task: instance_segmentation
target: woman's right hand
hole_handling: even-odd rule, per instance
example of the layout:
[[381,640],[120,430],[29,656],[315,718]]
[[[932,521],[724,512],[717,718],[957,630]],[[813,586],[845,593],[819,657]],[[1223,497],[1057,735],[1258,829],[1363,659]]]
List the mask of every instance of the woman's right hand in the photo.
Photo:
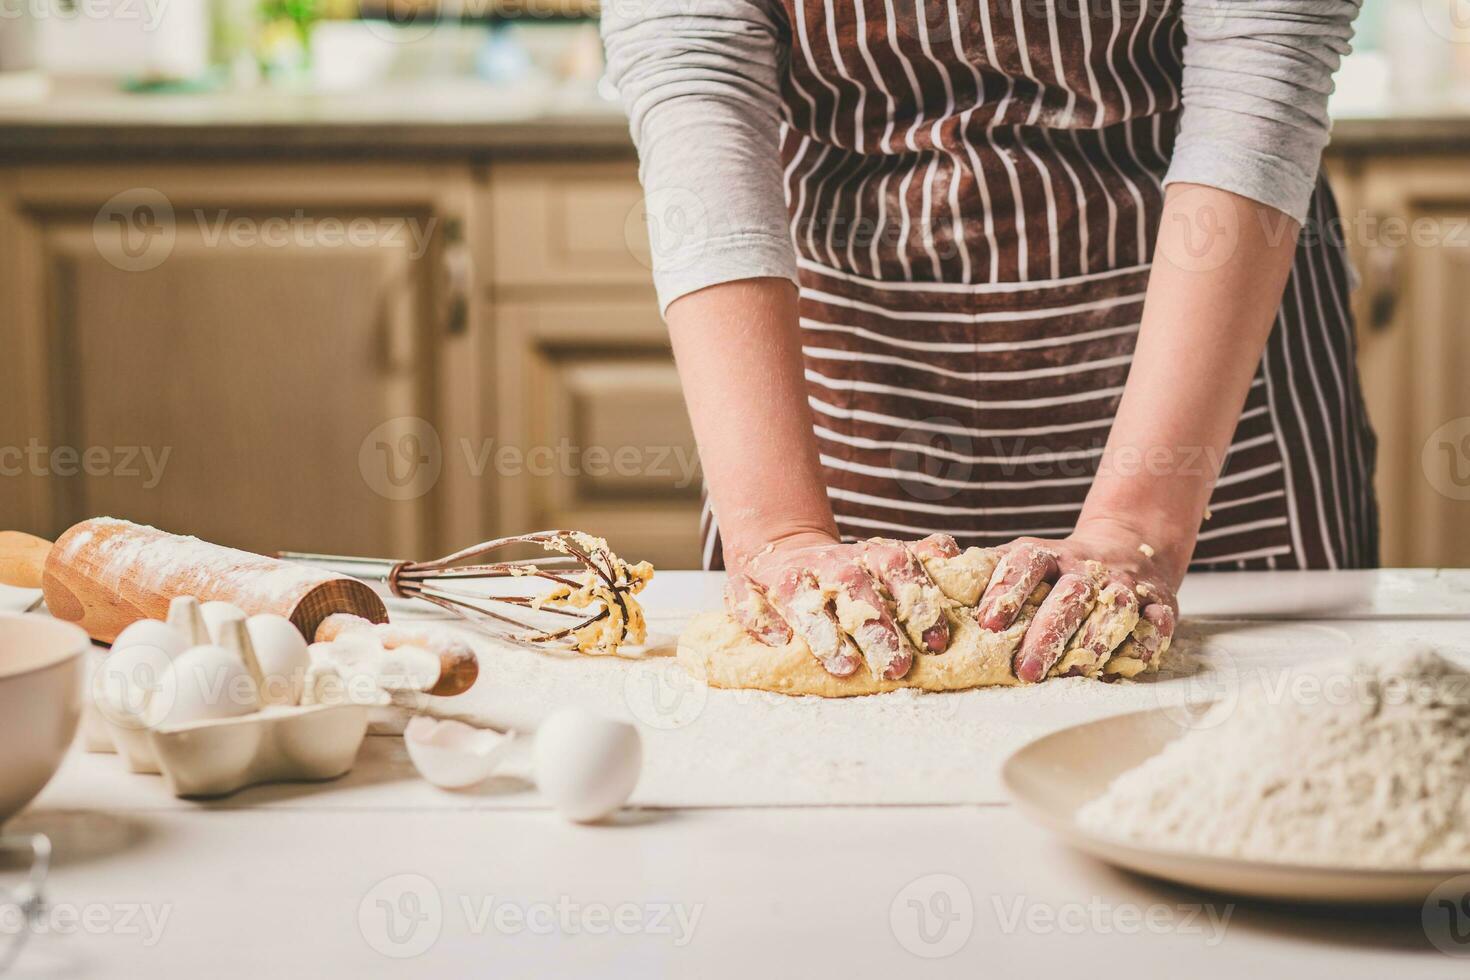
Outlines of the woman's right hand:
[[[943,612],[943,597],[922,566],[921,558],[939,554],[945,544],[929,539],[911,545],[883,538],[847,545],[821,534],[804,534],[771,543],[731,573],[726,591],[727,609],[753,638],[769,646],[781,646],[796,635],[803,639],[824,668],[835,677],[851,676],[864,661],[875,678],[893,680],[903,677],[911,667],[916,649],[925,654],[942,654],[950,642],[949,626]],[[892,611],[879,586],[893,599]]]

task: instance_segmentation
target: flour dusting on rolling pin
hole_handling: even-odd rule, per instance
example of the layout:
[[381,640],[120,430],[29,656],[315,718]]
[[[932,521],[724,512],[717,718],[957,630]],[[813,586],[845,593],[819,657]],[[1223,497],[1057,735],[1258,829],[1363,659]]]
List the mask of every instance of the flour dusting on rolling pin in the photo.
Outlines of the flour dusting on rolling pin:
[[309,638],[323,619],[334,613],[350,613],[373,622],[385,622],[388,616],[381,600],[367,584],[347,576],[221,546],[112,518],[94,518],[73,526],[58,539],[45,558],[41,583],[48,608],[55,617],[80,624],[94,639],[110,643],[124,627],[140,619],[165,619],[171,598],[182,595],[231,603],[250,615],[268,613],[285,616]]

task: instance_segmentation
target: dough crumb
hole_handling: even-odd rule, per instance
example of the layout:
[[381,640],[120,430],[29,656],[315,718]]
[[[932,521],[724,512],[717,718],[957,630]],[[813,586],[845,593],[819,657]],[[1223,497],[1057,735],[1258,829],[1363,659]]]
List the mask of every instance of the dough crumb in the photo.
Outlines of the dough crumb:
[[1155,549],[1147,543],[1141,543],[1138,547],[1138,551],[1148,558],[1151,558],[1155,556]]

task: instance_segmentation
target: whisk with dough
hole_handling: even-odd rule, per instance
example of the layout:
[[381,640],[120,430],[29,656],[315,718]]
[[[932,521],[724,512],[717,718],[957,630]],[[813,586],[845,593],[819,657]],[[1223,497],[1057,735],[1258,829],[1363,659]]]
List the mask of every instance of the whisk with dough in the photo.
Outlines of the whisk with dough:
[[[635,598],[655,573],[648,562],[630,564],[613,553],[605,540],[580,531],[547,530],[489,540],[429,562],[282,552],[279,557],[382,584],[396,597],[427,601],[502,638],[533,644],[565,643],[586,654],[614,654],[624,644],[642,643],[647,632],[643,609]],[[546,557],[490,562],[492,556],[519,545],[536,545],[553,554]]]

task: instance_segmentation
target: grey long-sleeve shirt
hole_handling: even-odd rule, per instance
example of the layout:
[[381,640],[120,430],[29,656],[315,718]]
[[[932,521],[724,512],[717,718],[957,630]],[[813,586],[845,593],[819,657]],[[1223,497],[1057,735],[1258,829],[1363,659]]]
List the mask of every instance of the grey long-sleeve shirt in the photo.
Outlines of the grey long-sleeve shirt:
[[[645,196],[655,216],[654,279],[662,309],[681,295],[718,283],[766,275],[797,280],[795,255],[787,228],[778,140],[781,114],[776,0],[609,0],[603,5],[602,24],[610,78],[621,92],[640,157]],[[1347,51],[1360,0],[1181,0],[1185,38],[1180,126],[1165,183],[1187,182],[1220,188],[1259,202],[1304,222],[1329,128],[1326,106],[1334,72]]]

